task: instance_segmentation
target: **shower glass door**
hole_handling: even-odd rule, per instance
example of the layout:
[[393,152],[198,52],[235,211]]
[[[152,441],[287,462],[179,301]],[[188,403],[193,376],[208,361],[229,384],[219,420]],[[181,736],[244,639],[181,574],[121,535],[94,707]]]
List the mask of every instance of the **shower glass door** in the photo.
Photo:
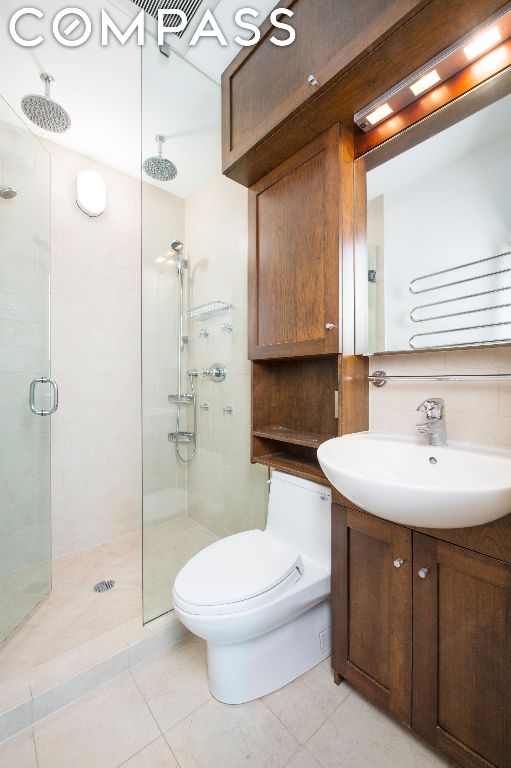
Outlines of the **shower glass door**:
[[[48,593],[51,587],[50,432],[50,418],[34,414],[28,401],[32,383],[37,379],[50,376],[49,300],[50,248],[50,155],[4,101],[0,99],[0,452],[0,642],[6,639]],[[33,384],[33,407],[37,410],[50,410],[52,398],[48,383]]]

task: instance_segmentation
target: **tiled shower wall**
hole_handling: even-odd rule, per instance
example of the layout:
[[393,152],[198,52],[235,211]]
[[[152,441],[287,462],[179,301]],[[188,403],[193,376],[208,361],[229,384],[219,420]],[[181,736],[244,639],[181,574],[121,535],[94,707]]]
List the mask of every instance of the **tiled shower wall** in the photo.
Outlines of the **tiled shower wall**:
[[[188,471],[188,515],[219,536],[223,536],[266,525],[268,472],[264,467],[250,464],[250,364],[247,358],[247,253],[248,244],[247,190],[219,174],[211,178],[186,200],[186,251],[190,262],[191,284],[191,307],[218,300],[233,304],[230,314],[201,323],[193,321],[188,324],[190,365],[194,368],[206,368],[215,363],[223,363],[228,370],[225,382],[218,384],[202,378],[198,382],[199,404],[209,404],[209,411],[199,409],[198,424],[198,452]],[[232,334],[221,328],[224,323],[232,323]],[[201,329],[208,330],[209,336],[199,336]],[[232,415],[223,411],[230,406],[234,409]]]
[[[448,437],[452,440],[511,448],[511,382],[444,383],[438,382],[390,382],[381,388],[370,387],[370,429],[413,436],[417,435],[416,424],[424,420],[416,410],[418,405],[429,397],[441,397],[445,399]],[[384,370],[389,374],[430,375],[439,374],[484,374],[511,373],[511,349],[505,346],[485,349],[473,349],[378,356],[370,357],[370,371]]]
[[[52,513],[54,556],[95,545],[135,531],[140,525],[141,440],[140,429],[140,181],[54,144],[46,143],[52,158],[52,372],[60,387],[60,407],[52,422]],[[101,217],[89,219],[75,203],[75,179],[78,172],[88,167],[102,173],[107,186],[107,209]]]
[[[185,200],[154,186],[144,183],[142,195],[143,227],[142,254],[142,287],[143,319],[142,338],[144,477],[144,527],[154,526],[186,514],[186,466],[177,462],[172,445],[168,442],[168,433],[175,430],[176,409],[168,401],[169,394],[177,392],[178,282],[175,263],[168,255],[170,243],[175,239],[185,240]],[[185,385],[187,367],[186,350],[183,359],[183,389]]]

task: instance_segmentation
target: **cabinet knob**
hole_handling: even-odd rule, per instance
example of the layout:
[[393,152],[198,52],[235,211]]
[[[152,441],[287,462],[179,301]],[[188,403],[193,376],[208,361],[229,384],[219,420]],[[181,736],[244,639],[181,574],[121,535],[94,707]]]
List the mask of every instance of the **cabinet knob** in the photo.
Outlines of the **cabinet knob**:
[[396,558],[393,563],[394,567],[398,569],[402,567],[404,565],[405,561],[401,558]]
[[430,572],[429,568],[425,567],[422,567],[418,572],[418,576],[422,579],[426,579],[428,576]]
[[310,74],[308,77],[308,81],[311,86],[314,87],[318,86],[320,84],[319,83],[315,75],[314,74]]
[[331,323],[327,323],[325,326],[326,330],[330,331],[334,330],[336,326],[335,325]]

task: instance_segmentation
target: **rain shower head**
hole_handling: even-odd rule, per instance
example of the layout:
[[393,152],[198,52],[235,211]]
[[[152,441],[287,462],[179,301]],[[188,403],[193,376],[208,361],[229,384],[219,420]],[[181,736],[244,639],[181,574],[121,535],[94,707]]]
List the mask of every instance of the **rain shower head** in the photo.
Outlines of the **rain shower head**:
[[8,186],[2,186],[0,189],[0,198],[5,200],[9,200],[15,198],[19,192],[15,188]]
[[51,91],[51,85],[54,81],[53,77],[46,73],[41,73],[40,78],[45,84],[45,95],[33,94],[29,94],[23,98],[21,104],[23,111],[30,121],[42,129],[54,133],[62,133],[68,130],[71,125],[70,117],[64,108],[50,97]]
[[150,177],[160,182],[170,181],[176,178],[177,174],[177,168],[172,162],[163,156],[163,144],[166,140],[165,136],[161,135],[157,135],[156,140],[158,144],[158,155],[147,158],[143,164],[143,171]]

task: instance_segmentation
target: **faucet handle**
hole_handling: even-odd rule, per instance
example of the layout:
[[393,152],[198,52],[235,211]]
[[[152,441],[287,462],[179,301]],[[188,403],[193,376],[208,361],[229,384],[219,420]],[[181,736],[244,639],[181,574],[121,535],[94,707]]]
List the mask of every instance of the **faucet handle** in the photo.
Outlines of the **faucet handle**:
[[439,420],[443,417],[445,405],[443,398],[429,398],[417,407],[417,411],[425,413],[427,419],[433,421]]

